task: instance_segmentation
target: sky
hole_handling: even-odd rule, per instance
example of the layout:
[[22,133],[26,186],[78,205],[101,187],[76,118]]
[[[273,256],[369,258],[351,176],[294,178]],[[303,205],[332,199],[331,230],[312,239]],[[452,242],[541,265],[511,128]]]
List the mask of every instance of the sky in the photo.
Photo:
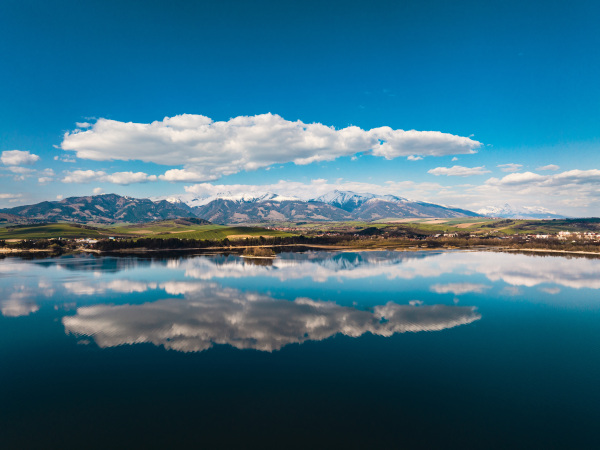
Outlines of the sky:
[[69,1],[3,0],[0,4],[0,208],[107,192],[137,197],[206,196],[222,192],[272,192],[309,199],[334,189],[395,195],[474,210],[504,204],[541,207],[570,216],[600,216],[600,35],[600,3],[596,1],[311,1]]

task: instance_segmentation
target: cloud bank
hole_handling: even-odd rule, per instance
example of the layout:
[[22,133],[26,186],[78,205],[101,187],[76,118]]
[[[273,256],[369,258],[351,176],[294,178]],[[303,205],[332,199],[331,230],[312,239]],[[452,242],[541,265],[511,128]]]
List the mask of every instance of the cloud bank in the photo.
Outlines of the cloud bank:
[[61,181],[64,183],[78,183],[101,182],[108,182],[121,185],[126,185],[134,183],[148,182],[157,180],[156,175],[149,175],[143,172],[117,172],[110,174],[103,171],[83,170],[76,170],[74,171],[66,172]]
[[411,181],[386,181],[381,185],[370,183],[337,180],[333,182],[323,179],[314,179],[307,183],[302,182],[281,180],[275,183],[261,185],[239,184],[226,185],[222,184],[200,183],[183,187],[185,191],[193,197],[203,198],[226,192],[234,194],[243,193],[259,193],[272,192],[282,195],[304,199],[311,199],[332,191],[336,189],[344,191],[351,191],[359,193],[369,192],[379,195],[399,195],[421,199],[431,192],[439,192],[444,187],[436,183],[418,183]]
[[206,116],[189,114],[179,115],[150,123],[121,122],[102,118],[89,127],[79,128],[65,134],[61,146],[63,150],[75,152],[78,158],[100,161],[115,160],[136,160],[170,166],[184,165],[184,169],[169,171],[161,178],[170,181],[205,181],[246,170],[252,170],[278,163],[308,164],[319,161],[330,161],[342,156],[351,156],[361,153],[368,153],[388,159],[400,157],[438,156],[475,153],[482,144],[469,138],[436,131],[396,130],[386,126],[367,130],[354,126],[338,129],[318,123],[307,124],[301,121],[288,121],[278,115],[269,113],[255,116],[241,116],[216,122]]

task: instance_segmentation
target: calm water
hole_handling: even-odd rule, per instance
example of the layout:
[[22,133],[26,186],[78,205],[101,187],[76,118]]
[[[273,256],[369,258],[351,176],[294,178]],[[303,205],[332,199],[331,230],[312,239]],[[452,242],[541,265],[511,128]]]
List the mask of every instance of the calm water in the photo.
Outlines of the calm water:
[[385,252],[340,253],[336,252],[283,253],[274,261],[245,260],[237,256],[200,256],[146,259],[79,256],[32,260],[9,258],[0,261],[0,448],[216,448],[600,448],[600,260],[476,252],[407,253]]

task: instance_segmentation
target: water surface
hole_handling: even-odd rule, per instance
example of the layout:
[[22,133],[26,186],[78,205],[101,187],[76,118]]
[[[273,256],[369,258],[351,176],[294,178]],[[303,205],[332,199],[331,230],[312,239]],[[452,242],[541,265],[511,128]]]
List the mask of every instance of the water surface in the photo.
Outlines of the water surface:
[[600,375],[600,259],[590,259],[460,251],[454,252],[321,252],[283,253],[274,260],[251,260],[229,255],[158,258],[73,256],[30,260],[10,258],[0,259],[0,431],[8,448],[156,447],[433,448],[600,448],[600,390],[597,386]]

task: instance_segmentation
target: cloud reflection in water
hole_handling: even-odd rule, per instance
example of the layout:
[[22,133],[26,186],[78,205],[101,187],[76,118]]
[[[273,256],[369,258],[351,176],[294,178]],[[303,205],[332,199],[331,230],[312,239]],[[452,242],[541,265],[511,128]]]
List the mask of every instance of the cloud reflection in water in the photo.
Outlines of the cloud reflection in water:
[[381,336],[390,336],[395,333],[442,330],[473,322],[481,318],[474,308],[442,305],[424,306],[400,305],[392,302],[376,307],[371,311],[341,306],[333,302],[316,301],[306,298],[299,298],[293,301],[279,300],[257,293],[248,293],[230,288],[224,288],[212,283],[182,283],[168,286],[166,291],[186,293],[186,298],[168,299],[137,305],[101,305],[79,308],[76,315],[63,318],[65,331],[76,336],[90,336],[102,348],[127,344],[148,343],[183,352],[198,352],[210,348],[215,344],[227,344],[239,349],[252,349],[271,352],[289,344],[323,340],[339,333],[356,338],[368,332]]

